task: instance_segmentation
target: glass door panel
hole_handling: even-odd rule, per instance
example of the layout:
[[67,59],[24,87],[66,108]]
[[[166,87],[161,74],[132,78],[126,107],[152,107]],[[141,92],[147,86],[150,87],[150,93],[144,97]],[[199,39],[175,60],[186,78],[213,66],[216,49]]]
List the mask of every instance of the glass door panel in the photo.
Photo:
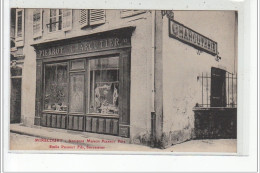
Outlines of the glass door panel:
[[85,77],[84,73],[72,73],[70,76],[70,101],[69,112],[72,113],[84,113],[84,104],[85,106],[84,99],[84,89]]

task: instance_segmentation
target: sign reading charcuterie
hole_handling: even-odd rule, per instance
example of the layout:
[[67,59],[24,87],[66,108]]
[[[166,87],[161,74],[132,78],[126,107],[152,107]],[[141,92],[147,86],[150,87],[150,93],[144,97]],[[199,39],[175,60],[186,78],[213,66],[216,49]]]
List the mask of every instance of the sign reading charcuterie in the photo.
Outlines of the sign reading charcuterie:
[[36,52],[37,56],[37,58],[45,58],[62,56],[67,55],[72,55],[82,53],[87,53],[95,51],[109,49],[126,47],[131,45],[130,40],[130,39],[123,37],[114,37],[110,38],[101,39],[93,40],[82,40],[75,43],[59,45],[57,46],[53,46],[45,48],[38,48]]
[[217,42],[214,41],[196,32],[180,23],[173,20],[169,19],[169,37],[174,38],[195,48],[208,53],[214,56],[216,56],[218,55],[217,46]]

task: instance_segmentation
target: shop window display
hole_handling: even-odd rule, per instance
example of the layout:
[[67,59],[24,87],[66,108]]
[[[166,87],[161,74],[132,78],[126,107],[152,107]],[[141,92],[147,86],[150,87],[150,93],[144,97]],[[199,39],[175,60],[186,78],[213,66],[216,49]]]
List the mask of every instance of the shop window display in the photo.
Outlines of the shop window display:
[[90,95],[89,108],[89,113],[102,114],[118,114],[119,92],[119,58],[117,57],[111,57],[109,58],[104,58],[94,59],[89,61],[90,77],[90,90],[89,97]]
[[47,64],[45,67],[45,90],[44,105],[44,109],[46,110],[59,111],[67,111],[67,63],[61,63],[57,64]]

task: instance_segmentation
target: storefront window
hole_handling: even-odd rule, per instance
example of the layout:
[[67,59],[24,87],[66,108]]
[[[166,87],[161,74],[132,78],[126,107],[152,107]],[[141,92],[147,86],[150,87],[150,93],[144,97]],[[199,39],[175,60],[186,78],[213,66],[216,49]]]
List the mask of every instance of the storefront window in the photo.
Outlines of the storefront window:
[[46,110],[59,111],[67,111],[67,63],[61,63],[57,64],[49,64],[45,66],[45,90],[44,105],[44,109]]
[[94,59],[89,61],[90,77],[90,91],[89,95],[90,99],[89,104],[89,113],[108,114],[118,114],[118,105],[119,99],[118,101],[119,93],[119,58],[117,57],[112,57],[108,58]]

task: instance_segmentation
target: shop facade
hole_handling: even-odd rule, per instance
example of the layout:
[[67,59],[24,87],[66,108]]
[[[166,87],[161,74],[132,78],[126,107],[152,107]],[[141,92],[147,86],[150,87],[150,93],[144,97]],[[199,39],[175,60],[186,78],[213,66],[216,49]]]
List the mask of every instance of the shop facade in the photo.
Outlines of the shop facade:
[[76,130],[97,133],[114,135],[129,138],[130,112],[130,77],[131,37],[134,27],[128,27],[96,34],[64,40],[60,40],[52,43],[35,45],[37,56],[37,74],[36,95],[37,113],[35,119],[35,123],[42,126],[72,130]]
[[109,139],[124,138],[125,142],[142,143],[140,135],[146,137],[146,144],[150,143],[151,117],[152,59],[153,50],[152,43],[152,20],[154,13],[150,11],[126,10],[76,10],[48,9],[19,9],[23,11],[24,23],[23,53],[26,57],[24,61],[22,92],[22,99],[21,123],[27,126],[40,126],[55,129],[61,129],[83,133]]
[[[215,17],[225,29],[234,35],[227,38],[233,46],[227,53],[222,42],[216,39],[224,37],[223,36],[198,27],[194,29],[198,24],[188,18],[184,12],[177,11],[151,10],[98,10],[24,9],[24,38],[23,53],[25,55],[24,64],[21,101],[22,99],[21,123],[28,126],[40,126],[57,129],[62,129],[67,132],[72,131],[90,136],[98,134],[99,138],[113,139],[122,138],[129,143],[146,145],[164,148],[196,137],[197,128],[196,109],[203,110],[205,105],[205,98],[214,98],[207,103],[207,109],[215,106],[218,113],[228,107],[234,109],[236,119],[236,102],[231,102],[235,95],[230,96],[226,89],[215,88],[217,95],[206,94],[210,87],[205,89],[206,83],[201,85],[201,74],[211,75],[220,71],[236,73],[236,60],[235,13],[224,14],[230,19],[226,21],[219,17]],[[193,43],[185,41],[182,22],[197,31],[196,39],[200,37],[207,41],[207,51],[202,47],[196,47]],[[233,123],[232,128],[236,126],[234,118],[230,118]],[[218,83],[223,85],[227,83],[218,79]],[[195,13],[189,16],[202,17]],[[214,13],[208,13],[211,17],[217,15]],[[207,25],[202,21],[201,28]],[[229,119],[225,126],[230,127]],[[193,30],[186,29],[191,35]],[[228,112],[226,117],[230,117]]]

